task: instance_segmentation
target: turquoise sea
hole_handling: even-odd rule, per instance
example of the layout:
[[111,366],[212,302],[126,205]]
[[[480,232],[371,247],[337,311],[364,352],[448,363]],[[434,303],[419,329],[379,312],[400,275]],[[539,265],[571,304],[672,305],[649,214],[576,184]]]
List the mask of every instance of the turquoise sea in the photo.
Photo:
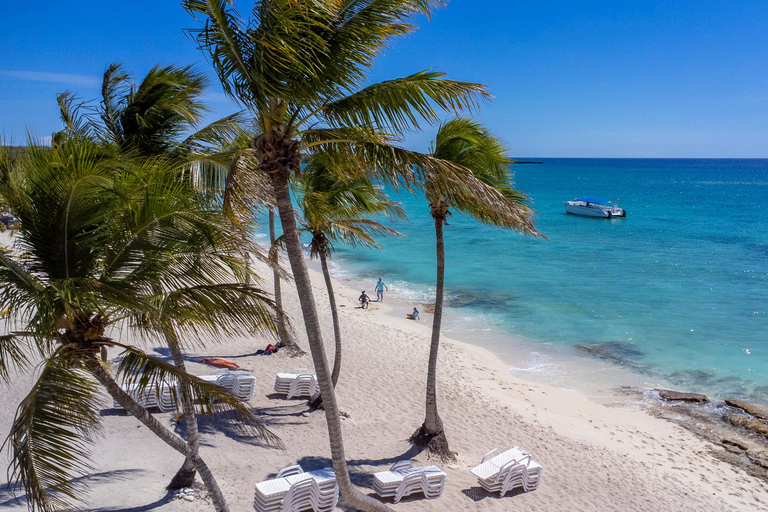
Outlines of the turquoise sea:
[[[514,165],[516,187],[531,195],[537,214],[536,226],[548,239],[536,239],[485,226],[456,212],[445,229],[447,306],[444,324],[446,335],[490,346],[501,354],[514,352],[517,369],[542,374],[566,371],[556,362],[564,358],[588,363],[595,360],[627,370],[649,382],[664,381],[690,391],[768,399],[768,160],[533,159],[544,163]],[[372,283],[383,276],[394,296],[414,304],[429,304],[434,298],[434,229],[425,200],[409,195],[400,196],[410,220],[392,225],[408,238],[386,238],[382,251],[354,250],[338,245],[334,259],[337,276]],[[562,202],[578,196],[618,199],[629,215],[624,219],[590,219],[565,214]]]

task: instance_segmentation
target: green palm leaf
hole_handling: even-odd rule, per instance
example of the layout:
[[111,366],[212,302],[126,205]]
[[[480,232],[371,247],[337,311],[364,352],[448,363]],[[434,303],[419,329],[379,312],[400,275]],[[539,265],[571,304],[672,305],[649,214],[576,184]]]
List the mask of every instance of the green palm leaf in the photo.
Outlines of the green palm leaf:
[[[242,435],[257,438],[267,444],[282,448],[282,443],[276,435],[263,425],[248,407],[223,388],[182,371],[173,365],[152,357],[134,347],[117,343],[116,346],[123,348],[122,359],[117,369],[117,373],[124,387],[135,387],[137,393],[151,392],[159,394],[162,387],[175,382],[184,383],[177,388],[183,390],[188,386],[197,400],[197,404],[201,413],[221,419],[225,419],[234,423]],[[177,392],[174,387],[173,395],[175,398]]]
[[86,490],[83,484],[77,478],[91,472],[92,468],[88,462],[90,455],[89,447],[100,430],[99,419],[100,401],[96,383],[76,364],[66,357],[67,347],[63,347],[58,353],[63,357],[48,360],[33,388],[20,405],[5,444],[11,446],[13,456],[9,473],[9,482],[17,481],[27,494],[31,510],[51,511],[64,509],[73,506]]

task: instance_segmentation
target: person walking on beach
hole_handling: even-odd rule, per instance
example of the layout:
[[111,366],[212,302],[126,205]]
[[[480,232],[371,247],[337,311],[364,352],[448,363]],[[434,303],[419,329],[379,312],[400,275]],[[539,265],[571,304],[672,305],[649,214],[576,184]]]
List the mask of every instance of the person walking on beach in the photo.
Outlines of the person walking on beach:
[[380,277],[379,279],[375,286],[377,296],[377,300],[378,302],[382,302],[383,300],[384,292],[385,288],[388,292],[388,288],[382,280]]
[[361,301],[361,308],[364,309],[368,309],[368,306],[370,301],[370,297],[368,296],[367,295],[365,291],[361,291],[363,292],[359,298],[360,303]]

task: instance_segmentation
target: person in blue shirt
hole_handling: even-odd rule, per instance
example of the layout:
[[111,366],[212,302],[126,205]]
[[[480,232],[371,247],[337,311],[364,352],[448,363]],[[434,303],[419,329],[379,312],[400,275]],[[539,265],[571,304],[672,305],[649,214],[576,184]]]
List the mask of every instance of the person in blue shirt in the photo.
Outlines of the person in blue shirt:
[[379,279],[375,286],[377,296],[377,300],[378,302],[382,302],[383,300],[383,296],[385,288],[388,292],[388,289],[385,284],[380,277]]
[[413,313],[408,314],[405,316],[409,319],[415,320],[419,320],[419,312],[417,308],[415,306],[413,309]]

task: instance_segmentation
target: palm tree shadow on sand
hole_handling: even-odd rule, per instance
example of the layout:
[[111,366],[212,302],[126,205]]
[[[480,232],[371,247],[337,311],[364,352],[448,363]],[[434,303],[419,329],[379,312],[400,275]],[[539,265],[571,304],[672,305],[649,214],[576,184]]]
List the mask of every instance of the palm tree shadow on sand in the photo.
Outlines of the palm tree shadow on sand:
[[[125,470],[118,470],[95,473],[74,479],[75,482],[86,482],[90,485],[96,485],[104,483],[123,481],[130,479],[146,471],[139,469],[127,469]],[[0,509],[14,505],[23,506],[28,505],[26,497],[23,494],[23,490],[19,489],[18,496],[14,496],[9,488],[8,483],[0,483]],[[170,495],[170,492],[152,503],[138,507],[128,509],[122,508],[112,508],[84,509],[84,512],[99,512],[104,511],[119,510],[123,512],[140,512],[153,510],[165,503]]]

